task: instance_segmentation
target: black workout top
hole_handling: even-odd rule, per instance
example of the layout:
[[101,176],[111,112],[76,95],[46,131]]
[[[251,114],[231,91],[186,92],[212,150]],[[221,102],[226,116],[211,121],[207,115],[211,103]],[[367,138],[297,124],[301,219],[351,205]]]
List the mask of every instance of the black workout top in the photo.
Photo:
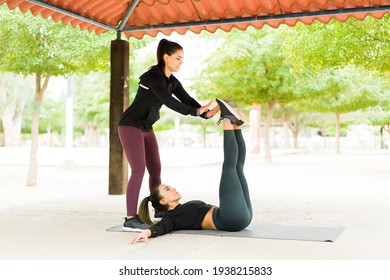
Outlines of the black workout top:
[[163,104],[175,111],[184,115],[188,115],[197,116],[197,109],[202,106],[186,92],[179,80],[172,75],[168,78],[163,71],[156,69],[152,69],[140,76],[139,86],[135,97],[132,103],[129,107],[123,114],[122,118],[119,123],[120,126],[124,125],[128,125],[136,127],[146,132],[151,130],[154,123],[159,120],[160,116],[159,112]]
[[151,233],[151,237],[156,237],[177,230],[200,230],[202,222],[207,213],[213,206],[202,201],[197,200],[193,200],[185,203],[177,205],[173,210],[168,211],[158,223],[150,227]]

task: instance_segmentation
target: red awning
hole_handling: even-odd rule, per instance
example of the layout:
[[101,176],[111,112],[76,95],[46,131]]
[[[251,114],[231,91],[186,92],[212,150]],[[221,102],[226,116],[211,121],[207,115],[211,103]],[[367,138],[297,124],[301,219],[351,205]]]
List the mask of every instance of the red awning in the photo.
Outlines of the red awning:
[[30,10],[34,16],[40,14],[45,18],[50,18],[55,22],[60,21],[65,24],[70,24],[83,30],[93,31],[99,34],[108,30],[121,31],[128,37],[142,38],[146,34],[155,37],[159,31],[167,35],[175,31],[182,34],[189,30],[195,33],[199,33],[204,30],[215,32],[218,28],[228,32],[234,27],[244,31],[249,25],[260,28],[265,24],[276,27],[282,24],[293,26],[299,21],[309,25],[316,20],[326,23],[334,18],[340,21],[346,21],[350,16],[362,21],[367,16],[372,16],[378,19],[390,12],[390,0],[45,0],[0,0],[0,4],[6,3],[11,10],[17,7],[23,12]]

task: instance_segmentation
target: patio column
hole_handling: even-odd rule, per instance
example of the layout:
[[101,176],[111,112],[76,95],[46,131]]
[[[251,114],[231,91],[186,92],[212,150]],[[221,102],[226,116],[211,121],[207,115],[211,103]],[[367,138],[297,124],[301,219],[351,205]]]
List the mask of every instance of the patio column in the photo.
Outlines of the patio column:
[[118,124],[125,108],[127,108],[129,104],[129,42],[119,39],[111,41],[111,64],[110,93],[109,140],[109,195],[117,195],[125,193],[128,179],[128,164],[118,134]]

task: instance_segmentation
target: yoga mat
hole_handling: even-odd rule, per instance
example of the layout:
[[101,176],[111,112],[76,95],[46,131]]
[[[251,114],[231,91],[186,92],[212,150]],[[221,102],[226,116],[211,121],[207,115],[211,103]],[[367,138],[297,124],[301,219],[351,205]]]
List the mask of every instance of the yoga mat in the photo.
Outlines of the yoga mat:
[[[273,239],[296,240],[307,241],[330,242],[334,242],[341,234],[345,228],[343,227],[328,227],[306,226],[271,224],[252,224],[243,230],[238,232],[233,232],[209,230],[186,230],[174,231],[173,234],[185,234],[208,235],[226,237],[256,238],[263,239]],[[110,232],[124,232],[122,229],[122,224],[108,229],[106,230]]]

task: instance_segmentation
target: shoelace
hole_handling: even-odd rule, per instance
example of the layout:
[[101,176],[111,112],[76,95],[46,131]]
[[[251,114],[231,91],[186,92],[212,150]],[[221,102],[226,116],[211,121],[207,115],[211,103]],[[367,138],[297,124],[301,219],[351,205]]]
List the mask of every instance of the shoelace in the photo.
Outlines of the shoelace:
[[216,124],[219,125],[224,118],[222,117],[220,117],[220,118],[217,122]]

